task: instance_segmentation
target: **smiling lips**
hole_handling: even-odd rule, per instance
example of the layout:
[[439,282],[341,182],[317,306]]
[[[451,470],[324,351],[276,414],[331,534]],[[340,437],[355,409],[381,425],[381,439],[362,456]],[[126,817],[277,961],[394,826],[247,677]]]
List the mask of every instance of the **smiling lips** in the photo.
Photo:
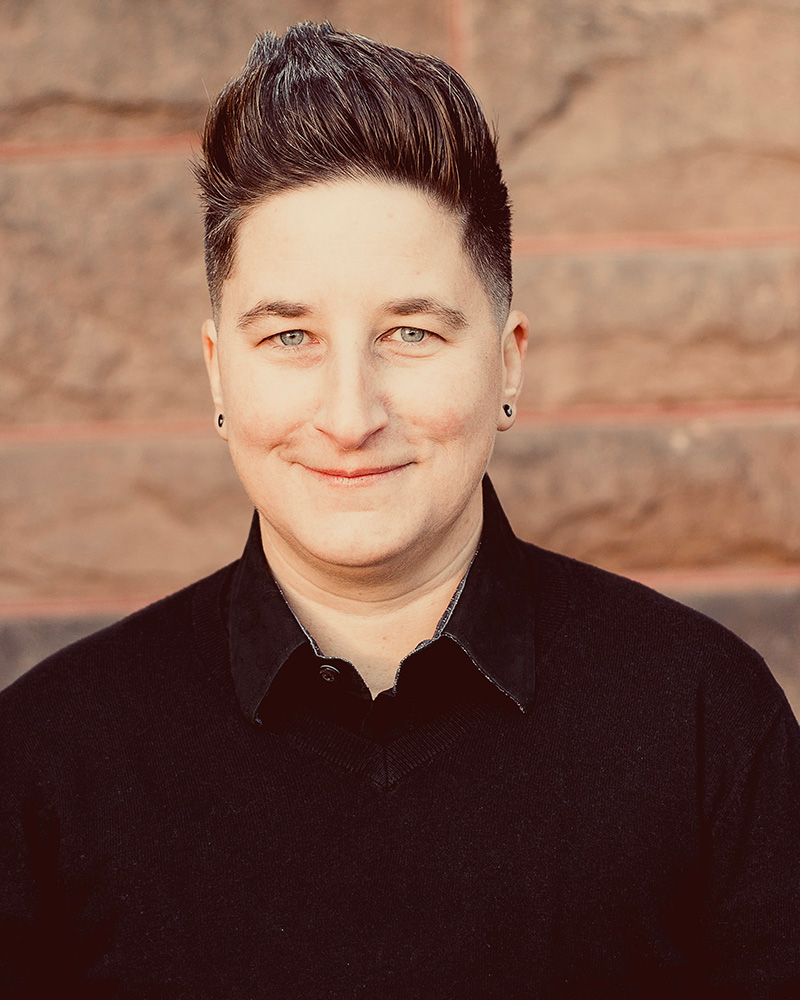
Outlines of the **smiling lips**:
[[330,483],[337,483],[349,485],[365,484],[379,480],[388,475],[407,467],[410,463],[377,467],[369,467],[354,469],[319,469],[307,466],[305,468],[317,476]]

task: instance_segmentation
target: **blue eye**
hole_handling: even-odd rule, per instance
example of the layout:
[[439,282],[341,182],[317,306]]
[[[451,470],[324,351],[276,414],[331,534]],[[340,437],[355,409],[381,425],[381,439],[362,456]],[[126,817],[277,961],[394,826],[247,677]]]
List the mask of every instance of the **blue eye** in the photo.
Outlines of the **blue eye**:
[[300,346],[305,338],[305,333],[300,330],[284,331],[278,335],[281,342],[284,346]]
[[399,329],[400,336],[403,341],[409,343],[419,343],[425,339],[426,335],[426,331],[414,328],[403,327]]

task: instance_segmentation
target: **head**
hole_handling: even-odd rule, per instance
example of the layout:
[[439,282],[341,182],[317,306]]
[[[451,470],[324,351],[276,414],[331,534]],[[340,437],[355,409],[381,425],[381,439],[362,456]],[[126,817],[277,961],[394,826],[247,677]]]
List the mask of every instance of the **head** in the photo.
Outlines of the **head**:
[[290,27],[282,38],[268,31],[257,38],[241,73],[224,88],[209,112],[203,138],[203,156],[195,167],[205,207],[205,260],[212,307],[218,319],[225,281],[234,268],[238,229],[255,204],[280,192],[334,179],[371,178],[399,183],[424,193],[454,214],[461,225],[464,247],[493,304],[500,327],[505,320],[511,299],[511,219],[507,191],[497,159],[496,141],[470,88],[454,69],[432,56],[418,55],[321,24],[307,22]]
[[323,26],[306,24],[290,29],[282,40],[265,34],[257,42],[240,77],[228,84],[209,114],[199,175],[206,206],[206,259],[215,319],[204,326],[204,346],[213,395],[237,471],[259,512],[266,554],[293,554],[309,566],[400,574],[404,568],[448,559],[480,531],[480,485],[498,429],[509,428],[521,381],[528,321],[510,311],[509,208],[492,138],[472,93],[454,71],[435,59],[410,54]]

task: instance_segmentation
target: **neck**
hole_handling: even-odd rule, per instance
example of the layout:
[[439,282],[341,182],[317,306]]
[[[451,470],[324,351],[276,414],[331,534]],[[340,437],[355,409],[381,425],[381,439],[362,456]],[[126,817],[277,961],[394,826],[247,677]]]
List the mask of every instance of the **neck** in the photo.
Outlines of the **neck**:
[[461,535],[423,560],[416,560],[406,573],[398,566],[378,568],[347,567],[348,573],[335,566],[327,573],[318,564],[305,561],[275,541],[262,520],[262,542],[270,569],[298,619],[315,640],[324,655],[349,660],[361,674],[373,694],[392,686],[399,662],[422,641],[431,638],[477,548],[482,525],[481,513],[478,509],[478,516]]

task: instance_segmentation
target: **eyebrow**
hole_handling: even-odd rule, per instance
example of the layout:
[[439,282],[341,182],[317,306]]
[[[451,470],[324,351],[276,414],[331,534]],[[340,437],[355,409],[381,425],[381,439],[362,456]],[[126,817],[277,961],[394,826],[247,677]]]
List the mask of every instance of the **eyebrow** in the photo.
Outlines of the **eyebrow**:
[[293,319],[310,315],[310,309],[301,303],[291,302],[284,300],[263,300],[242,314],[237,321],[237,328],[245,329],[263,317],[270,316]]
[[431,298],[418,297],[391,301],[385,304],[384,310],[396,316],[426,314],[436,316],[449,326],[454,332],[466,328],[468,324],[467,317],[461,310],[451,307]]
[[[383,311],[395,316],[432,315],[438,317],[454,331],[466,328],[468,324],[467,316],[460,310],[446,305],[435,299],[423,297],[392,300],[384,304]],[[262,318],[269,316],[290,319],[300,318],[310,315],[312,309],[301,303],[284,300],[263,300],[242,314],[237,321],[237,328],[244,330]]]

